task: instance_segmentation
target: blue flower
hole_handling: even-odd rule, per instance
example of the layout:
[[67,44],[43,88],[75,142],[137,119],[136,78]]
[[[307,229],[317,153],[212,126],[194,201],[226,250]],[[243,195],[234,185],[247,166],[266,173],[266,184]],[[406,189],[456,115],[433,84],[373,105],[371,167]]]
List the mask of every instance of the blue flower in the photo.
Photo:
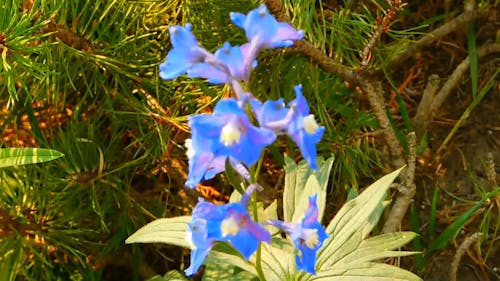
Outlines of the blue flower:
[[192,220],[189,224],[186,238],[192,246],[191,259],[191,264],[185,271],[187,276],[193,275],[203,263],[206,257],[216,241],[229,242],[247,261],[257,249],[260,242],[270,242],[270,235],[264,227],[251,220],[247,210],[246,206],[254,190],[254,186],[250,186],[239,203],[230,203],[222,205],[215,205],[211,203],[200,200],[193,211]]
[[315,274],[316,253],[322,247],[323,243],[328,237],[328,236],[323,227],[318,221],[318,211],[316,203],[317,196],[316,194],[309,197],[309,205],[304,218],[301,223],[291,224],[276,220],[270,221],[270,223],[288,233],[293,241],[295,246],[300,252],[296,257],[296,262],[298,270],[303,270],[308,273]]
[[278,22],[267,10],[267,8],[264,4],[251,11],[246,15],[235,12],[230,13],[230,17],[233,23],[244,30],[249,43],[242,46],[242,51],[245,61],[245,71],[249,72],[252,64],[261,49],[289,47],[293,45],[293,42],[303,38],[304,34],[303,30],[298,31],[286,22]]
[[[244,63],[245,63],[242,51],[242,47],[238,46],[231,46],[229,42],[225,42],[224,45],[215,52],[215,61],[200,63],[192,66],[187,72],[189,77],[194,78],[196,77],[207,78],[210,83],[216,84],[225,83],[230,84],[233,79],[238,80],[248,81],[249,77],[249,73],[245,69]],[[257,61],[253,60],[252,69],[257,66]]]
[[211,203],[200,200],[193,211],[191,222],[188,225],[188,229],[186,235],[186,239],[191,245],[192,250],[190,256],[191,264],[185,271],[186,275],[190,276],[197,272],[217,239],[221,234],[220,227],[220,223],[224,218],[223,210]]
[[301,40],[305,33],[301,30],[298,31],[286,22],[278,22],[268,11],[266,5],[263,4],[255,9],[250,11],[247,15],[235,12],[230,13],[230,17],[234,24],[244,30],[247,38],[256,45],[259,46],[258,49],[265,48],[275,48],[288,47],[292,46],[294,41]]
[[302,94],[302,85],[298,85],[294,87],[296,98],[290,102],[289,106],[295,109],[295,113],[292,118],[292,121],[288,124],[287,133],[295,142],[301,151],[304,158],[309,164],[312,169],[317,169],[316,160],[316,145],[321,139],[324,133],[325,128],[317,124],[314,115],[309,114],[309,107],[306,100]]
[[189,172],[186,186],[193,188],[203,179],[207,179],[224,170],[224,164],[227,157],[236,164],[240,162],[248,166],[253,165],[260,157],[261,152],[264,147],[274,142],[276,135],[272,130],[253,126],[245,112],[239,107],[238,102],[234,99],[229,98],[222,100],[215,106],[213,114],[203,114],[194,116],[189,119],[189,124],[192,136],[191,140],[190,149],[188,149],[189,167]]
[[296,98],[289,103],[286,108],[282,99],[275,101],[267,101],[263,104],[259,101],[255,99],[250,100],[250,104],[261,126],[269,128],[279,132],[284,132],[292,138],[299,148],[304,158],[308,163],[312,169],[317,169],[316,160],[316,145],[321,139],[324,133],[324,127],[318,125],[313,114],[309,114],[309,107],[306,100],[302,94],[302,86],[298,85],[294,87]]
[[204,61],[206,56],[206,51],[201,47],[191,31],[191,24],[187,23],[185,27],[175,25],[168,28],[170,35],[170,42],[172,43],[173,49],[168,52],[166,60],[160,66],[160,76],[162,79],[169,80],[173,79],[183,74],[191,67],[195,64]]

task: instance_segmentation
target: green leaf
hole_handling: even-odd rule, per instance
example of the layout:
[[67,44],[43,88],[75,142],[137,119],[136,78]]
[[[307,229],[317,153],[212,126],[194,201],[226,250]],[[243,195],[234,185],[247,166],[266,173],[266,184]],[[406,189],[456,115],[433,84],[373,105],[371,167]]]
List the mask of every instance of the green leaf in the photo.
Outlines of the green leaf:
[[133,243],[164,243],[183,247],[190,248],[189,244],[185,239],[186,231],[188,224],[191,220],[191,216],[181,216],[179,217],[158,219],[153,221],[139,229],[124,242],[128,244]]
[[381,178],[374,183],[353,200],[346,202],[329,224],[326,230],[329,235],[330,233],[330,238],[326,240],[323,248],[318,257],[318,264],[322,266],[328,266],[336,263],[341,258],[353,250],[345,247],[351,244],[356,248],[361,242],[371,231],[378,221],[383,211],[384,207],[383,201],[385,200],[387,191],[390,185],[399,174],[402,169],[401,168]]
[[361,194],[344,205],[330,223],[326,230],[330,236],[325,242],[317,257],[317,275],[313,277],[309,275],[303,275],[300,280],[420,280],[420,278],[412,273],[394,266],[373,262],[384,258],[403,256],[415,254],[415,252],[401,251],[393,251],[406,244],[416,237],[416,233],[408,232],[391,233],[373,237],[367,238],[373,228],[377,224],[385,206],[387,205],[384,201],[390,185],[403,168],[401,168],[383,177],[364,190]]
[[[308,197],[317,193],[317,202],[319,214],[319,221],[322,217],[326,203],[327,187],[330,173],[334,158],[331,157],[323,163],[317,171],[311,170],[308,164],[304,160],[298,165],[291,159],[285,156],[285,184],[283,198],[284,220],[286,222],[297,222],[301,220],[308,206]],[[322,161],[319,157],[317,161]]]
[[432,242],[428,248],[429,253],[425,253],[427,255],[431,252],[438,250],[447,246],[448,244],[455,236],[459,231],[478,209],[485,204],[486,200],[496,195],[499,190],[491,192],[484,195],[482,199],[474,204],[468,211],[464,213],[455,221],[450,225]]
[[274,238],[271,240],[271,244],[261,244],[262,250],[261,254],[262,260],[261,266],[265,276],[267,280],[294,280],[293,276],[296,268],[295,259],[294,248],[291,244],[291,242],[286,240],[282,238]]
[[216,243],[214,247],[210,252],[204,262],[206,265],[214,263],[219,264],[230,264],[239,268],[255,276],[258,276],[255,267],[249,262],[245,261],[241,255],[233,248],[229,244],[225,243]]
[[315,276],[310,279],[311,280],[348,281],[370,280],[371,281],[396,281],[400,280],[411,281],[417,281],[421,280],[419,277],[408,271],[395,266],[381,263],[366,262],[361,264],[350,265],[320,272]]
[[205,281],[231,280],[233,276],[234,272],[235,266],[232,265],[228,263],[216,262],[208,262],[210,263],[206,263],[206,265],[203,276],[202,280]]
[[418,252],[398,251],[391,251],[397,249],[411,241],[418,235],[412,232],[399,232],[397,233],[393,233],[385,234],[366,239],[359,244],[356,249],[341,259],[338,264],[349,264],[372,261],[389,257],[413,255]]
[[183,274],[176,270],[172,270],[168,272],[163,276],[157,275],[147,280],[148,281],[186,281],[190,280],[186,278]]
[[0,148],[0,168],[13,166],[30,164],[44,162],[54,160],[65,155],[60,152],[55,150],[39,148]]

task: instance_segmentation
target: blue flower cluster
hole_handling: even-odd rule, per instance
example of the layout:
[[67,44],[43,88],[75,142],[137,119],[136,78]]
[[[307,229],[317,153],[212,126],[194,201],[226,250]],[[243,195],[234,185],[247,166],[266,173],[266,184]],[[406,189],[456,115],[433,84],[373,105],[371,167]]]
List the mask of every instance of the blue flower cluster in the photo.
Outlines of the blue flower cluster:
[[[257,162],[263,149],[274,142],[278,135],[286,134],[295,142],[312,169],[316,169],[316,145],[321,139],[325,128],[317,124],[302,93],[302,85],[294,86],[296,98],[287,104],[282,100],[261,102],[243,88],[241,82],[248,82],[250,73],[256,66],[258,53],[263,49],[290,47],[294,42],[303,38],[303,31],[297,30],[287,23],[277,21],[267,10],[264,4],[246,14],[231,13],[230,17],[233,23],[245,31],[248,42],[240,46],[233,46],[226,41],[216,52],[212,53],[201,47],[191,31],[191,25],[169,27],[171,43],[173,47],[160,67],[160,77],[169,80],[184,74],[192,78],[204,78],[214,84],[227,84],[231,86],[237,98],[227,98],[218,102],[212,114],[201,114],[188,118],[192,137],[185,142],[189,161],[189,171],[186,186],[193,189],[203,180],[209,179],[224,171],[227,159],[236,170],[241,171]],[[186,271],[187,275],[195,274],[216,241],[229,242],[247,261],[256,250],[260,242],[270,242],[270,235],[266,229],[251,219],[246,209],[249,200],[257,185],[250,185],[240,202],[221,205],[200,201],[194,209],[188,233],[188,240],[192,244],[191,265]],[[268,222],[290,234],[298,250],[297,263],[298,268],[307,272],[314,273],[315,255],[327,236],[323,228],[317,220],[316,197],[310,197],[309,208],[302,223],[293,225],[278,221]],[[248,104],[259,125],[253,124],[246,110]],[[241,172],[247,180],[246,172]]]

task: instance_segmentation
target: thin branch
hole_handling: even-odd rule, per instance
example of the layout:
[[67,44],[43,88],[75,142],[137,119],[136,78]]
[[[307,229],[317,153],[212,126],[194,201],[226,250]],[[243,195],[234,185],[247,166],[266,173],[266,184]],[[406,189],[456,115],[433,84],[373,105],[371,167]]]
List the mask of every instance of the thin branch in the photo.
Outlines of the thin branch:
[[[294,51],[310,58],[312,62],[318,65],[325,72],[334,74],[351,83],[360,87],[366,95],[372,110],[380,126],[384,133],[384,137],[389,149],[391,155],[393,168],[398,168],[404,165],[401,148],[400,144],[391,125],[390,121],[386,114],[386,110],[382,94],[382,88],[372,81],[372,78],[360,72],[355,71],[343,65],[337,63],[323,52],[315,47],[310,43],[305,40],[302,40],[294,43]],[[279,0],[267,0],[266,3],[269,10],[276,15],[277,19],[281,21],[287,21],[283,11],[283,8]]]
[[391,22],[393,21],[398,12],[403,10],[407,3],[405,3],[400,0],[396,0],[392,1],[387,1],[390,6],[390,9],[384,11],[384,16],[377,18],[375,28],[373,32],[363,50],[361,56],[362,60],[361,64],[363,67],[367,67],[371,57],[371,53],[376,46],[380,39],[383,34],[389,30]]
[[[457,86],[460,82],[462,77],[469,69],[470,62],[470,58],[469,56],[459,64],[451,75],[441,89],[436,95],[433,101],[430,113],[431,113],[430,119],[431,121],[438,109],[439,109],[450,94]],[[477,49],[477,58],[479,59],[488,55],[492,53],[496,53],[500,52],[500,43],[490,43],[482,46]]]
[[453,258],[450,269],[449,276],[449,280],[451,281],[455,281],[457,280],[456,275],[459,263],[465,252],[468,248],[482,236],[482,233],[478,232],[477,232],[466,238],[461,244],[457,250],[456,253]]
[[455,31],[464,27],[468,23],[482,16],[481,12],[477,10],[466,10],[465,12],[429,33],[424,36],[416,42],[410,45],[400,54],[392,59],[388,64],[387,69],[395,69],[399,66],[405,61],[425,47],[429,46],[436,41],[449,34]]
[[416,187],[414,182],[414,178],[416,157],[416,136],[414,132],[411,132],[408,136],[408,145],[409,149],[408,160],[408,165],[405,170],[402,179],[402,183],[398,186],[399,193],[395,200],[395,202],[389,213],[388,218],[383,226],[382,233],[390,233],[398,231],[410,204],[412,203],[416,192]]
[[440,85],[440,79],[438,75],[434,74],[429,76],[426,87],[423,92],[421,100],[418,106],[417,111],[413,120],[413,123],[417,137],[418,141],[422,139],[428,125],[431,121],[431,110],[432,106],[435,96],[439,89]]

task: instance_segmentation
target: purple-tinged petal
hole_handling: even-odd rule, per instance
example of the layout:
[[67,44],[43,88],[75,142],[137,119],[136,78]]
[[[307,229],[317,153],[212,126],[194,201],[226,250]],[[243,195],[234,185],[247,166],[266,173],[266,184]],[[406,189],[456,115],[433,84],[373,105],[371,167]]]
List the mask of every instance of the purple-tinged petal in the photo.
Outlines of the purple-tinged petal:
[[313,274],[315,274],[316,252],[322,247],[324,240],[328,238],[328,235],[321,224],[317,221],[318,213],[316,202],[317,195],[313,195],[309,197],[309,204],[303,220],[299,223],[287,223],[276,220],[269,221],[268,223],[275,226],[288,233],[298,251],[296,258],[297,268]]
[[317,194],[314,194],[308,198],[309,204],[307,209],[302,223],[304,227],[307,227],[313,223],[316,223],[318,220],[318,210],[316,202],[317,200]]
[[221,225],[222,231],[222,239],[225,241],[229,241],[233,247],[241,253],[246,260],[248,260],[252,254],[256,251],[260,242],[270,242],[270,235],[265,228],[257,223],[252,221],[245,207],[238,203],[226,204],[227,216]]
[[234,24],[243,29],[252,46],[250,51],[251,57],[256,57],[259,50],[267,48],[288,47],[293,45],[293,41],[302,39],[304,34],[303,31],[296,31],[290,24],[279,22],[268,12],[267,8],[264,4],[249,12],[246,16],[239,13],[231,13],[231,18]]
[[207,63],[198,63],[193,65],[188,69],[186,70],[188,77],[193,78],[204,78],[208,79],[208,83],[217,84],[227,83],[229,80],[229,75],[217,67],[211,64]]
[[276,37],[276,39],[281,40],[290,40],[295,41],[300,40],[302,39],[304,35],[304,31],[302,30],[297,30],[291,25],[287,23],[283,22],[278,22],[278,31]]

